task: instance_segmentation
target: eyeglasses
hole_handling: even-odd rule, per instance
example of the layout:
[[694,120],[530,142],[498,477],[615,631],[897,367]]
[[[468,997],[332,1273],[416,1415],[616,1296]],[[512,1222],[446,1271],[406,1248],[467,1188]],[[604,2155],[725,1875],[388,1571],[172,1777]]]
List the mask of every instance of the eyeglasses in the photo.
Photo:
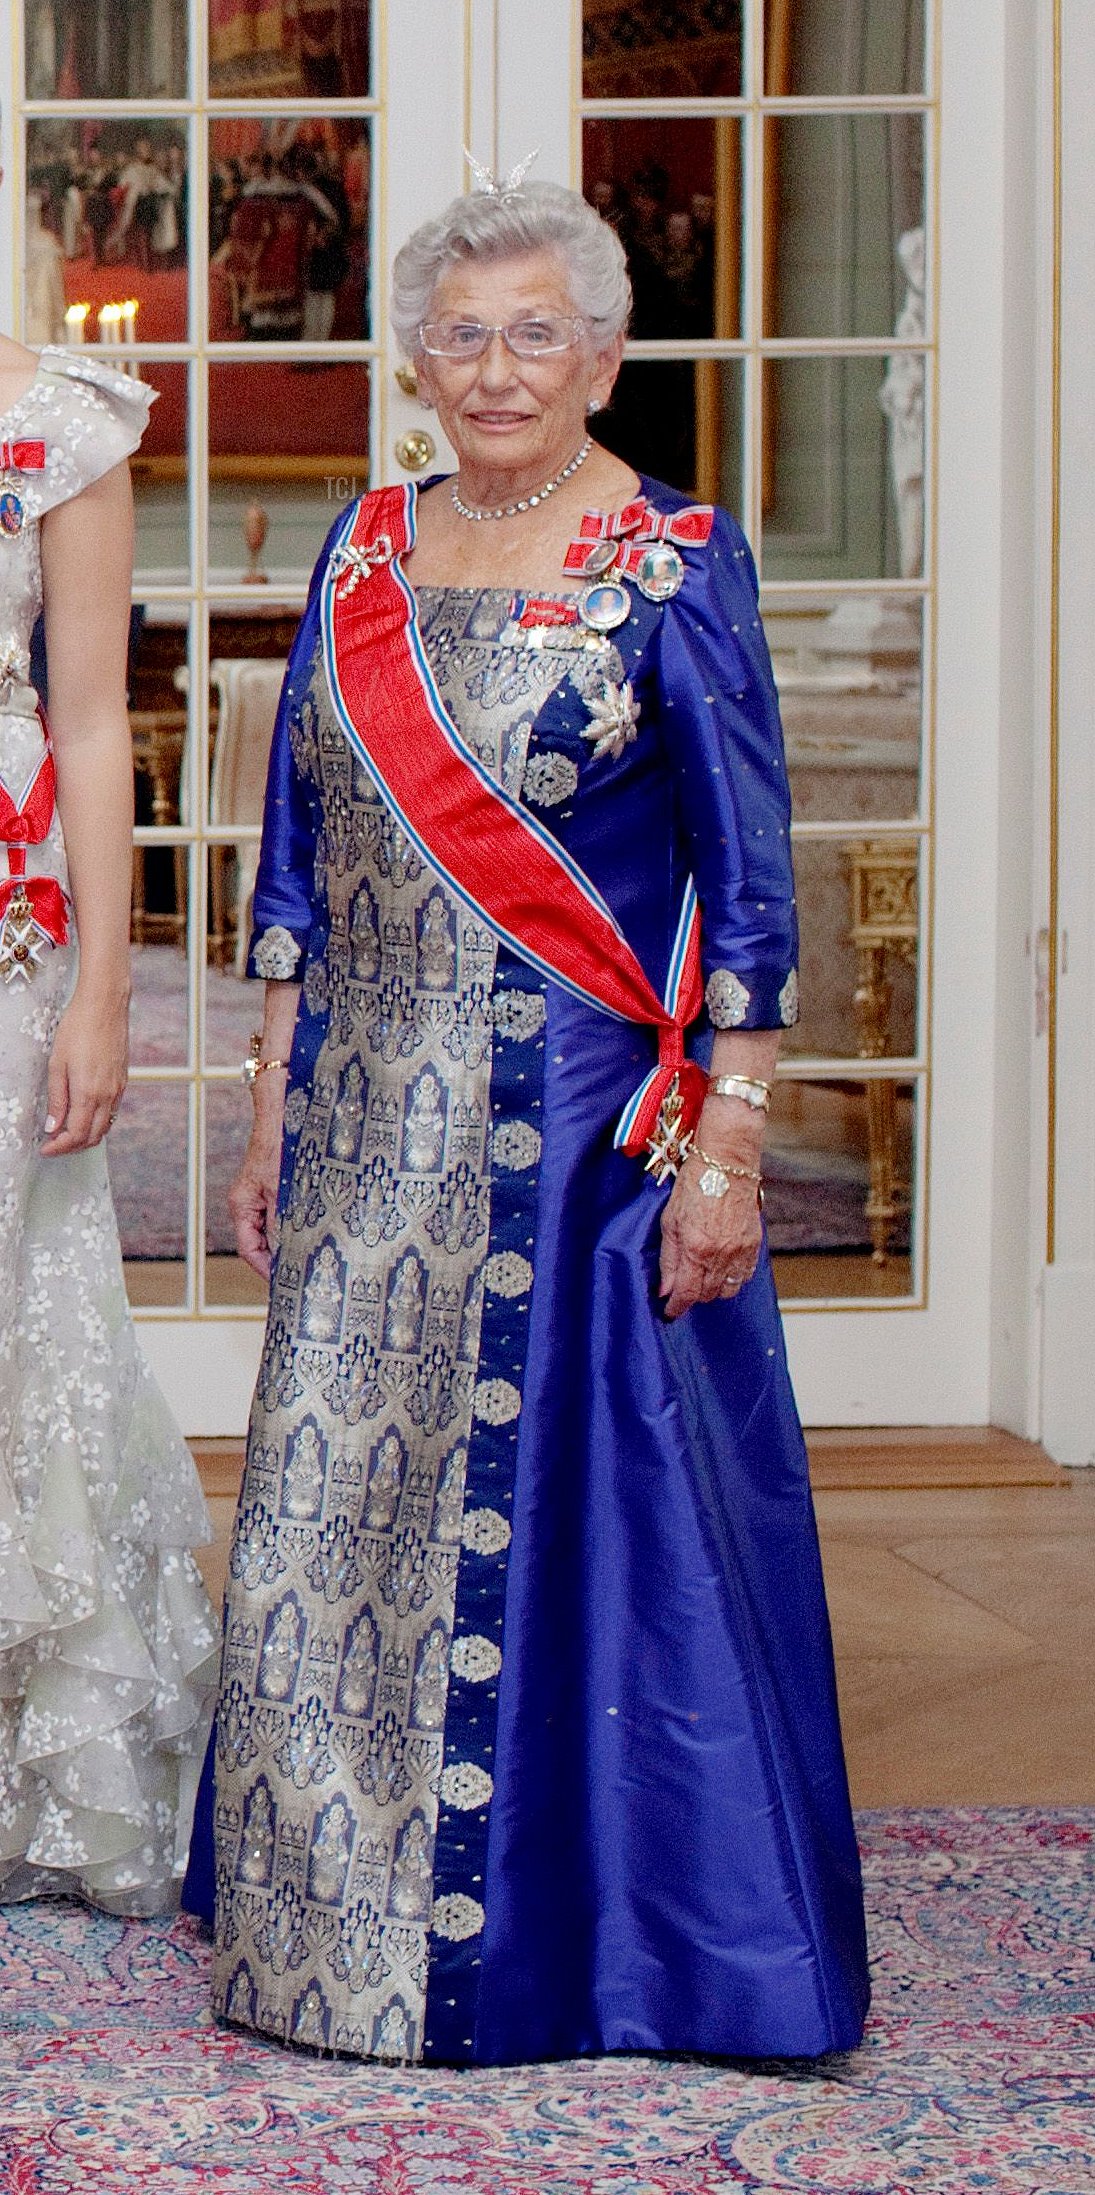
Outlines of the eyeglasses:
[[587,323],[579,316],[561,317],[530,317],[502,326],[488,326],[477,321],[453,319],[423,324],[418,331],[422,348],[428,355],[463,360],[474,361],[486,353],[494,336],[499,335],[512,355],[525,360],[555,354],[573,347],[581,341]]

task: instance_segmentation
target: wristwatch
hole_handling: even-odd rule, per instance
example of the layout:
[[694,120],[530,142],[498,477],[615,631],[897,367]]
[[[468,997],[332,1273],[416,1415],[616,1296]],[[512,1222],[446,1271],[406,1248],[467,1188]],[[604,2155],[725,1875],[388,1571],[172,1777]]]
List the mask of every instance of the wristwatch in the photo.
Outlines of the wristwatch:
[[727,1074],[711,1078],[708,1087],[708,1095],[739,1099],[754,1109],[767,1112],[770,1106],[771,1086],[764,1081],[735,1074]]

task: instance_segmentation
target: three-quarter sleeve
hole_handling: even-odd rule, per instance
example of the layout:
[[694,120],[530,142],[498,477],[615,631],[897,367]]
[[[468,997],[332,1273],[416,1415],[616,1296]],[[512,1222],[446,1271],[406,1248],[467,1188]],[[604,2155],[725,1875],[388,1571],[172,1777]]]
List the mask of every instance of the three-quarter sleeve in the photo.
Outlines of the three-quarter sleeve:
[[657,641],[656,678],[679,807],[699,900],[706,1003],[711,1022],[718,1028],[773,1028],[790,1025],[798,1018],[797,923],[790,846],[790,801],[776,688],[758,609],[756,573],[748,546],[732,518],[718,510],[708,545],[688,554],[686,583],[662,615]]
[[308,699],[319,636],[319,596],[332,538],[342,517],[327,539],[313,572],[307,605],[291,649],[278,706],[266,782],[260,855],[253,900],[253,918],[246,973],[263,980],[300,982],[317,905],[315,869],[320,820],[317,786],[303,773],[298,754],[302,706]]

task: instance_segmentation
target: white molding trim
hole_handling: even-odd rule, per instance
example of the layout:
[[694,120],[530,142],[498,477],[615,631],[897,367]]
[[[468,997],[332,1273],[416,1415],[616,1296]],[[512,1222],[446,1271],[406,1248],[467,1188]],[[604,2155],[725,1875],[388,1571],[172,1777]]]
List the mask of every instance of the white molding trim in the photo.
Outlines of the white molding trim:
[[1095,540],[1091,520],[1095,480],[1095,268],[1090,247],[1095,218],[1095,170],[1091,158],[1090,120],[1095,98],[1095,14],[1086,0],[1063,0],[1061,345],[1060,736],[1058,1038],[1057,1198],[1056,1257],[1068,1267],[1095,1261],[1095,748],[1093,710],[1095,691]]
[[[1095,178],[1090,155],[1090,118],[1095,97],[1095,19],[1088,0],[1061,0],[1061,190],[1059,739],[1056,1132],[1053,1159],[1056,1190],[1055,1239],[1041,1285],[1041,1438],[1055,1459],[1070,1466],[1095,1464],[1095,741],[1095,632],[1090,611],[1095,588],[1095,546],[1090,519],[1095,486],[1095,277],[1090,242],[1095,216]],[[1039,498],[1042,509],[1049,503],[1053,476],[1044,463]]]
[[1095,1261],[1084,1264],[1057,1263],[1045,1269],[1042,1294],[1043,1314],[1042,1341],[1043,1406],[1042,1443],[1056,1462],[1069,1466],[1095,1466]]
[[387,356],[377,362],[376,373],[381,376],[375,479],[378,483],[407,480],[395,457],[395,442],[410,430],[426,429],[437,450],[427,470],[449,470],[456,462],[434,414],[400,389],[393,377],[398,358],[388,322],[388,287],[393,257],[415,227],[433,216],[464,188],[463,138],[472,106],[471,89],[466,83],[471,43],[463,9],[450,0],[416,0],[413,8],[393,1],[387,10],[385,45],[386,80],[379,87],[383,104],[383,212],[379,236],[375,317],[388,342]]

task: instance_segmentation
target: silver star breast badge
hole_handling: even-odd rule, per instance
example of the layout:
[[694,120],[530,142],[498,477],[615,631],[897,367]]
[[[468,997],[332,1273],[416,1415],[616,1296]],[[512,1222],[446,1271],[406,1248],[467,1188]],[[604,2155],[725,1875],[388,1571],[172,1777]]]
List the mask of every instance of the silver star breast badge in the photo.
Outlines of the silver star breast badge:
[[591,720],[580,736],[593,744],[593,759],[607,754],[614,760],[619,759],[628,743],[636,739],[639,710],[630,682],[618,685],[606,681],[602,695],[587,702]]
[[0,702],[7,702],[15,685],[28,683],[30,676],[30,653],[13,637],[5,636],[0,643]]
[[24,897],[16,896],[12,901],[0,925],[0,976],[9,986],[17,977],[28,983],[41,961],[47,940],[33,919],[29,904]]

